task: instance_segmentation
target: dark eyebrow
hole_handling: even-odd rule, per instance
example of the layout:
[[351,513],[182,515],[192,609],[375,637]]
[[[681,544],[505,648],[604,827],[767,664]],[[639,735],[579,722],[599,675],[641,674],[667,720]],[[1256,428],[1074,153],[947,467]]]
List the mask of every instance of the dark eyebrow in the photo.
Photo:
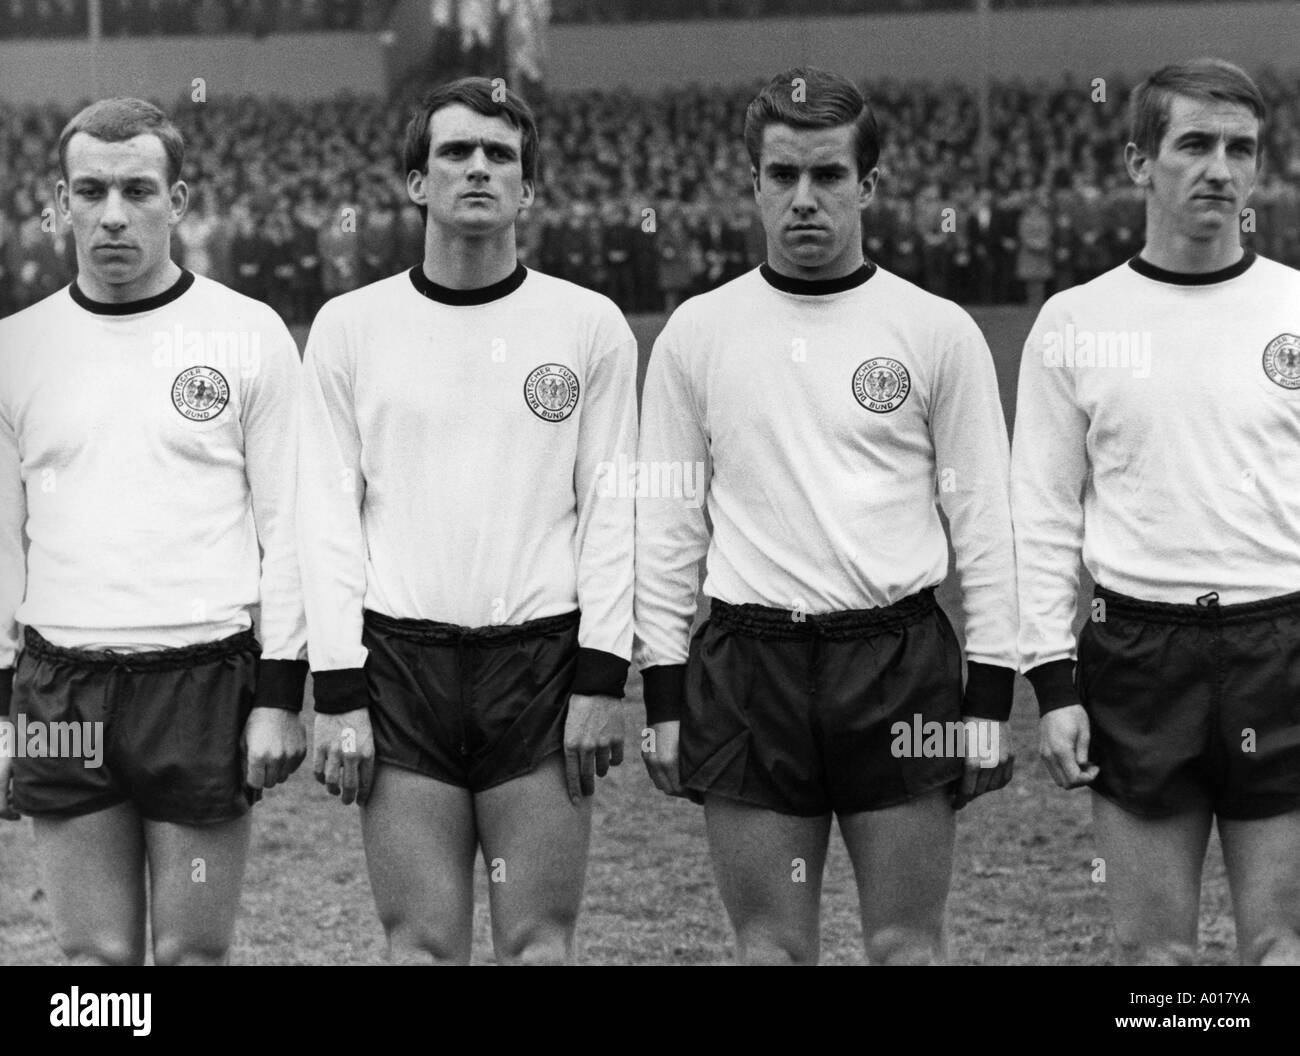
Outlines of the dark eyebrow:
[[[1217,134],[1210,131],[1198,129],[1192,129],[1181,134],[1175,139],[1176,144],[1209,142],[1219,138]],[[1258,137],[1253,134],[1228,136],[1229,145],[1248,145],[1253,148],[1258,146]]]
[[[162,181],[153,174],[139,174],[127,177],[121,181],[126,187],[141,187],[156,188],[162,185]],[[97,188],[103,187],[107,181],[97,176],[83,175],[73,177],[69,183],[74,187]]]
[[451,139],[439,143],[436,149],[440,152],[455,148],[470,150],[477,146],[482,146],[484,150],[495,149],[505,151],[513,157],[517,154],[516,149],[509,143],[505,141],[482,138],[476,139]]

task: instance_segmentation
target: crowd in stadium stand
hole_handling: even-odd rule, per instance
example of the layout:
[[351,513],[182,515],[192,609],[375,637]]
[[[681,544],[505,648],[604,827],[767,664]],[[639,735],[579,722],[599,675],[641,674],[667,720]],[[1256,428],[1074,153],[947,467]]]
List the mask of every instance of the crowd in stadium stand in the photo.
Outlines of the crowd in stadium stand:
[[[392,5],[391,0],[372,0],[363,4],[354,0],[101,0],[101,27],[104,37],[212,34],[248,34],[260,36],[275,32],[289,32],[380,29],[385,24]],[[89,29],[89,5],[87,0],[0,0],[0,38],[62,38],[88,35]]]
[[[1122,262],[1142,246],[1143,205],[1122,168],[1125,86],[1112,82],[1105,103],[1094,103],[1081,85],[1003,85],[993,92],[990,178],[980,178],[975,98],[962,87],[868,84],[885,140],[877,199],[863,216],[867,256],[932,291],[965,303],[1032,302]],[[756,86],[730,89],[681,88],[656,97],[590,93],[566,94],[537,102],[544,166],[537,202],[521,224],[521,254],[526,263],[607,293],[628,311],[660,311],[761,263],[765,249],[749,186],[749,163],[741,141],[744,109]],[[178,260],[269,302],[293,322],[308,322],[323,299],[410,266],[422,258],[423,232],[397,163],[406,115],[372,97],[302,104],[250,99],[171,107],[188,141],[185,178],[192,188],[191,208],[175,239]],[[32,302],[68,282],[76,266],[68,232],[48,210],[57,173],[55,143],[69,114],[50,107],[0,106],[0,315]],[[1300,75],[1263,74],[1258,80],[1270,103],[1250,244],[1267,255],[1300,267]]]
[[[280,32],[382,29],[393,0],[133,0],[102,0],[102,32],[107,37],[238,33],[258,36]],[[975,0],[551,0],[552,22],[559,24],[821,16],[948,11],[974,8]],[[0,38],[56,38],[84,36],[89,32],[88,0],[0,0]],[[991,9],[1132,4],[1142,0],[991,0]]]

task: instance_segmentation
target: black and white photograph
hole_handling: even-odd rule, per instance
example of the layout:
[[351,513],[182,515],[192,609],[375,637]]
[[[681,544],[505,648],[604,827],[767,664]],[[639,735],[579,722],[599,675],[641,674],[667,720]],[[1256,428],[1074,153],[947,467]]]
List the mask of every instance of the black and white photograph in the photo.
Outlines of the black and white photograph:
[[[1276,0],[0,0],[0,966],[1093,966],[1084,983],[1115,991],[1091,1012],[1112,1036],[1168,1029],[1232,1038],[1265,1025],[1241,967],[1300,964],[1300,2]],[[50,977],[33,1023],[149,1034],[150,1002],[73,974]],[[1220,968],[1211,987],[1164,968]]]

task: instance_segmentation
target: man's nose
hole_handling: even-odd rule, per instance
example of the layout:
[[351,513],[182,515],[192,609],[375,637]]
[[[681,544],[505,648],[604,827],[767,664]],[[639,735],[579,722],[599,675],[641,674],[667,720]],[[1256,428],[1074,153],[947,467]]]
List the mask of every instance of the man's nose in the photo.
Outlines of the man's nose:
[[481,146],[475,149],[469,158],[468,169],[469,174],[475,176],[487,177],[489,173],[486,154]]
[[817,208],[817,203],[812,191],[812,182],[810,174],[805,173],[800,176],[796,186],[794,196],[792,200],[792,208],[796,211],[802,213],[814,212]]
[[106,195],[104,208],[100,220],[102,226],[116,230],[123,228],[126,224],[127,220],[121,193],[115,189],[110,189]]
[[1219,183],[1228,182],[1233,176],[1227,163],[1226,144],[1220,143],[1210,152],[1206,174],[1207,179]]

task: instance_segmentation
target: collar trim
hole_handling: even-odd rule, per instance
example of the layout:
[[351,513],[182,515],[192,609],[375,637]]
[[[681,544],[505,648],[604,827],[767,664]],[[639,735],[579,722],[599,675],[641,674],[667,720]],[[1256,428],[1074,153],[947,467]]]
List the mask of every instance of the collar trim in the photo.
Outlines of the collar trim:
[[769,285],[780,291],[800,296],[821,296],[844,292],[862,285],[872,278],[878,269],[874,263],[865,260],[860,267],[847,275],[831,279],[801,279],[778,273],[766,263],[760,265],[760,274]]
[[75,303],[84,309],[97,315],[118,316],[137,314],[155,310],[176,300],[187,292],[195,282],[195,275],[182,267],[180,276],[173,285],[161,293],[142,299],[125,302],[102,302],[90,299],[80,288],[75,279],[70,286],[70,294]]
[[1257,257],[1254,249],[1247,249],[1240,260],[1231,265],[1211,272],[1193,273],[1171,271],[1157,266],[1143,259],[1139,256],[1135,256],[1128,261],[1128,266],[1137,273],[1153,280],[1176,285],[1191,286],[1201,286],[1215,284],[1239,277],[1253,265]]
[[440,303],[456,306],[482,305],[502,298],[516,291],[524,283],[529,271],[522,263],[517,263],[515,270],[503,280],[486,286],[473,289],[453,289],[434,282],[424,274],[422,265],[417,265],[408,272],[415,290],[425,297]]

